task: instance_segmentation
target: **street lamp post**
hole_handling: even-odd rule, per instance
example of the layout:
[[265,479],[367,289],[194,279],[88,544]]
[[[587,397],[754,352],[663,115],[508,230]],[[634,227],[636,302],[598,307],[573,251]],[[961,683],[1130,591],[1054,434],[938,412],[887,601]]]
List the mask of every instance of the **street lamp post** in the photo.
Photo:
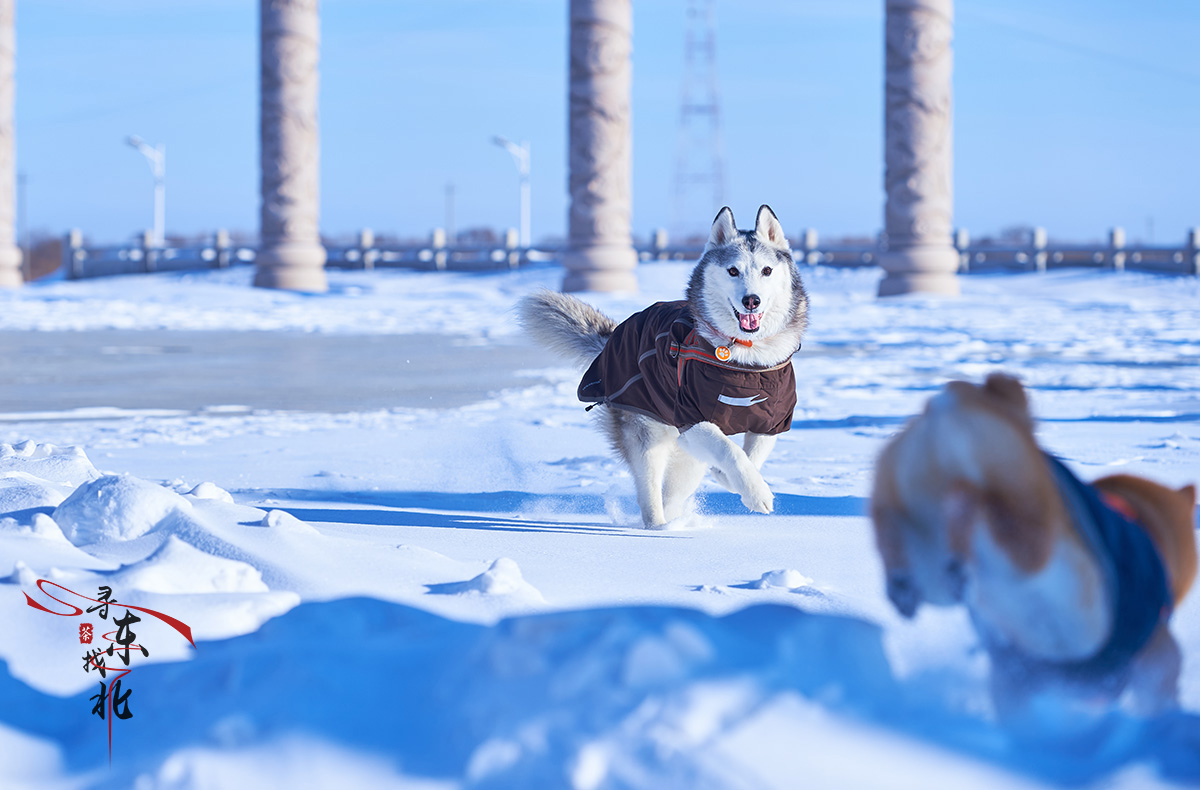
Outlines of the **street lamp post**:
[[18,219],[17,228],[17,245],[22,255],[22,268],[25,281],[32,280],[32,265],[29,244],[27,210],[27,178],[25,172],[21,171],[17,175],[17,215]]
[[519,239],[521,247],[527,249],[531,243],[531,229],[530,208],[531,198],[530,175],[530,145],[528,141],[523,142],[519,145],[501,136],[493,136],[493,142],[499,146],[505,148],[513,157],[517,165],[520,179],[520,234]]
[[165,246],[165,147],[162,143],[152,147],[137,135],[132,135],[127,138],[127,143],[138,150],[148,160],[154,179],[154,219],[153,234],[155,245],[161,247]]

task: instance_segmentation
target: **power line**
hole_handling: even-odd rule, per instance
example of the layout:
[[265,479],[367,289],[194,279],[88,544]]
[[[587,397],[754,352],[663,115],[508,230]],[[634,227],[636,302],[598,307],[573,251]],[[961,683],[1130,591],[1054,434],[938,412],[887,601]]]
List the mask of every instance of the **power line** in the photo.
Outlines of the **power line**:
[[1056,37],[1043,32],[1029,29],[1003,21],[975,9],[971,9],[964,15],[969,18],[974,17],[990,27],[1001,29],[1017,37],[1047,45],[1053,48],[1135,70],[1179,80],[1194,85],[1200,85],[1200,75],[1138,60]]

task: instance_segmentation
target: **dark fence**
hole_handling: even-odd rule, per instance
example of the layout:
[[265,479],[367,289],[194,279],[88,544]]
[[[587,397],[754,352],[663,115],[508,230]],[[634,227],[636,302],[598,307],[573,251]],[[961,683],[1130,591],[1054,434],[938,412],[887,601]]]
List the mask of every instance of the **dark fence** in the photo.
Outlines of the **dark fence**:
[[[1124,232],[1119,228],[1111,230],[1107,245],[1081,245],[1049,243],[1043,230],[1037,228],[1025,244],[971,243],[964,230],[955,234],[955,247],[960,253],[960,272],[1035,271],[1069,267],[1084,267],[1119,271],[1127,269],[1176,274],[1200,275],[1200,228],[1192,229],[1181,245],[1126,245]],[[517,268],[528,263],[559,260],[562,250],[560,245],[536,245],[525,249],[518,246],[515,233],[510,231],[502,242],[488,245],[448,244],[444,234],[436,230],[427,244],[399,244],[377,243],[373,233],[364,229],[353,244],[326,244],[327,267],[338,269],[398,268],[415,270],[480,271]],[[84,245],[80,231],[71,231],[63,246],[63,267],[67,278],[76,279],[134,273],[215,269],[254,262],[257,252],[253,245],[231,243],[228,235],[219,231],[208,244],[154,246],[148,233],[140,244],[97,246]],[[846,267],[874,266],[884,245],[876,242],[857,244],[820,244],[816,232],[808,229],[792,242],[797,263]],[[702,244],[671,244],[665,232],[659,230],[649,242],[635,244],[640,260],[697,260],[702,252]]]

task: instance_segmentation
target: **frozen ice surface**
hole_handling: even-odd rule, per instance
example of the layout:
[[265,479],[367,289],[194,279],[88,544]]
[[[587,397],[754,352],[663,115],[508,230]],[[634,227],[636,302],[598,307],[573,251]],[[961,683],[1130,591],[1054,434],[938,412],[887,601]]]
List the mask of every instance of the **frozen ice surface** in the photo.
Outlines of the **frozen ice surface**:
[[[250,269],[40,284],[0,295],[0,346],[38,352],[6,354],[0,449],[0,780],[4,788],[414,787],[725,788],[1014,788],[1058,786],[1153,788],[1200,782],[1200,604],[1193,595],[1172,620],[1185,657],[1180,712],[1147,722],[1114,713],[1081,719],[1050,715],[1032,739],[1001,730],[990,718],[984,658],[963,612],[924,610],[910,623],[890,610],[864,508],[879,446],[946,380],[1007,369],[1029,384],[1042,442],[1087,478],[1122,469],[1178,485],[1200,479],[1200,286],[1197,279],[1084,271],[964,277],[962,299],[874,299],[878,271],[805,268],[812,327],[796,362],[799,409],[763,470],[777,497],[774,516],[749,515],[734,496],[706,485],[690,515],[664,533],[639,530],[632,483],[574,397],[578,373],[521,341],[511,311],[522,294],[559,282],[559,269],[539,267],[508,273],[330,272],[330,295],[299,295],[249,288]],[[82,670],[76,620],[30,609],[25,593],[53,606],[34,584],[40,578],[90,596],[106,584],[120,603],[164,612],[189,624],[199,649],[151,617],[136,626],[151,656],[133,656],[131,719],[114,723],[112,769],[107,766],[106,723],[89,714],[98,679]],[[588,297],[616,319],[684,291],[687,264],[642,265],[642,295]],[[307,363],[320,374],[288,380],[286,371]],[[439,366],[464,369],[461,379],[439,378]],[[231,365],[221,377],[199,363]],[[186,358],[182,346],[213,350]],[[139,371],[163,373],[153,386]]]

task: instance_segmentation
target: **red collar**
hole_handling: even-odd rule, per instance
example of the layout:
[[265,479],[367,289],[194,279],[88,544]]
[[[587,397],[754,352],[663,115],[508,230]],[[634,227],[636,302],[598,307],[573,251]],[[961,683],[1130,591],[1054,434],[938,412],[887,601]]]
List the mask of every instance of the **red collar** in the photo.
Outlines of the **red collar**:
[[1137,522],[1137,512],[1130,502],[1125,498],[1115,493],[1106,491],[1100,491],[1099,494],[1103,502],[1109,507],[1131,521]]
[[[738,338],[730,338],[725,347],[736,344],[749,348],[753,346],[752,340],[745,340]],[[718,336],[722,336],[722,333],[710,323],[702,319],[697,318],[696,322],[703,325],[705,328],[709,329],[712,334]]]

